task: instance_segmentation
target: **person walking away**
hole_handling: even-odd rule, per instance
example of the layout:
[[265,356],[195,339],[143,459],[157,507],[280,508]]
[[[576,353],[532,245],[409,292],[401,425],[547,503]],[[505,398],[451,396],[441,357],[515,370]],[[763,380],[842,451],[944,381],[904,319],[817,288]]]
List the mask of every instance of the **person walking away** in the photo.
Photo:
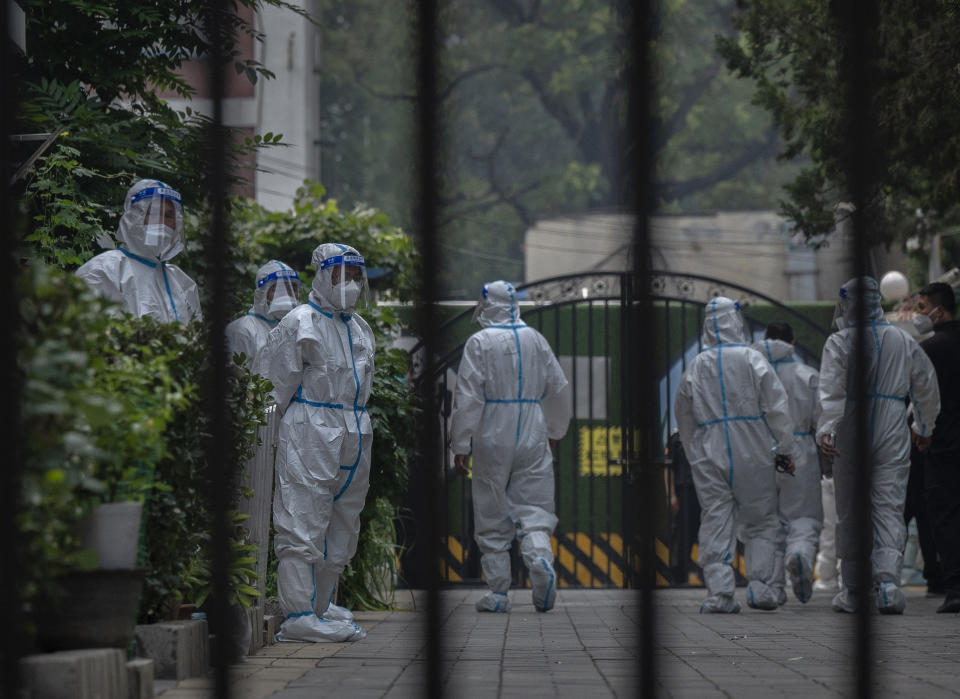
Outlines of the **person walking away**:
[[162,323],[202,320],[197,286],[191,278],[170,261],[183,250],[183,213],[180,193],[160,180],[143,179],[134,184],[126,194],[117,233],[118,247],[95,256],[77,269],[76,275],[85,281],[94,293],[119,304],[123,311],[137,317],[149,316]]
[[475,605],[478,612],[508,612],[512,606],[507,594],[511,583],[510,546],[515,537],[520,539],[520,552],[530,575],[534,608],[543,613],[553,608],[558,590],[550,537],[556,525],[552,444],[564,436],[572,413],[568,395],[563,390],[568,382],[545,337],[522,321],[514,287],[506,281],[497,281],[485,284],[473,317],[484,328],[470,337],[465,344],[458,372],[451,426],[451,444],[457,469],[465,476],[468,472],[468,455],[472,452],[472,486],[476,542],[481,552],[481,566],[489,589]]
[[[855,612],[869,592],[857,587],[856,523],[853,519],[857,409],[866,411],[868,430],[868,451],[864,456],[871,469],[871,492],[873,543],[870,559],[877,609],[884,614],[902,614],[907,602],[899,586],[906,529],[903,516],[909,468],[911,429],[919,448],[926,449],[941,405],[933,365],[911,335],[886,321],[880,302],[879,285],[874,278],[849,279],[841,288],[834,318],[835,332],[828,337],[823,349],[818,396],[821,410],[816,432],[818,443],[826,456],[832,458],[837,508],[837,553],[842,562],[842,584],[831,605],[836,612]],[[858,302],[863,304],[865,343],[866,401],[858,401],[854,388]],[[906,399],[910,395],[914,422],[908,428]]]
[[772,579],[778,526],[775,474],[775,463],[792,472],[793,421],[790,416],[787,394],[771,365],[760,353],[746,345],[746,335],[737,302],[718,296],[706,304],[702,336],[703,350],[693,359],[681,379],[675,401],[675,413],[683,447],[692,468],[695,486],[702,510],[699,537],[699,559],[708,593],[700,608],[700,612],[739,613],[741,604],[734,598],[735,578],[731,564],[735,555],[738,528],[744,541],[748,582],[747,601],[752,608],[774,610],[779,606],[776,593],[769,583]]
[[361,640],[366,634],[343,608],[331,607],[341,573],[356,551],[362,510],[369,483],[372,428],[366,405],[370,397],[374,370],[375,339],[371,328],[355,311],[367,292],[364,258],[354,248],[337,243],[323,243],[314,250],[311,260],[316,272],[308,302],[291,310],[270,333],[252,369],[273,382],[272,396],[282,414],[278,439],[273,517],[278,568],[278,593],[284,618],[277,641],[336,642]]
[[775,322],[767,326],[764,340],[753,345],[769,362],[786,390],[793,425],[795,470],[794,474],[776,473],[776,480],[779,523],[773,582],[780,605],[786,601],[785,584],[785,568],[789,575],[795,598],[802,603],[808,602],[813,592],[813,570],[823,519],[820,486],[821,470],[814,436],[816,417],[818,372],[795,357],[793,329],[787,322]]

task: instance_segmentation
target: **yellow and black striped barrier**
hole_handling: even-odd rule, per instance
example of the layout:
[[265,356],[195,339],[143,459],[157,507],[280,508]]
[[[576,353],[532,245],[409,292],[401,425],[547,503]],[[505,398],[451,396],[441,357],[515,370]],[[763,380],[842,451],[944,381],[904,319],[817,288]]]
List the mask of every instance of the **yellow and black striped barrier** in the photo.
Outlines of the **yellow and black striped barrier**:
[[[559,587],[594,588],[625,587],[625,572],[628,566],[623,538],[618,532],[603,532],[592,536],[583,532],[569,532],[551,538]],[[443,580],[450,583],[463,583],[470,577],[465,573],[470,543],[454,536],[448,536],[444,560],[441,565]],[[655,544],[657,560],[656,580],[658,586],[667,587],[671,585],[669,581],[670,556],[668,546],[658,538]],[[691,550],[691,562],[688,585],[699,586],[703,583],[697,565],[697,547],[695,543]],[[738,551],[734,563],[738,583],[745,583],[745,566],[742,553]]]

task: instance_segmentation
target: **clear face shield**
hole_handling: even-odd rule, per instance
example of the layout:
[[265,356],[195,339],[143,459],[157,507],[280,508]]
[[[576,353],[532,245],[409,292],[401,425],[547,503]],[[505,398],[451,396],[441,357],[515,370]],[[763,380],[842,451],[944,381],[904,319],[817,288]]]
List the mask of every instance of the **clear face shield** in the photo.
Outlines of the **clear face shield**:
[[284,269],[272,273],[257,282],[258,289],[267,286],[266,307],[266,312],[269,317],[275,320],[279,320],[299,304],[299,277],[296,271],[289,269]]
[[144,245],[148,248],[155,251],[159,259],[166,259],[173,256],[172,252],[181,245],[181,236],[183,229],[183,215],[180,194],[172,188],[158,186],[145,188],[132,197],[131,213],[137,216],[137,222],[143,227]]
[[332,296],[329,300],[340,310],[348,312],[358,308],[365,308],[369,302],[369,287],[365,267],[364,258],[358,254],[346,253],[325,259],[321,264],[320,272],[328,276]]

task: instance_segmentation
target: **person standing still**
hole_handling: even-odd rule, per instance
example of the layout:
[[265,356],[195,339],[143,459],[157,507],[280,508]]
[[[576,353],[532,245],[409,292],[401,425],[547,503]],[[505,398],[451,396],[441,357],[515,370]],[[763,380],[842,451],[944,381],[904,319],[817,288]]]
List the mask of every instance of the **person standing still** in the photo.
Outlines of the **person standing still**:
[[940,395],[941,407],[931,442],[924,454],[923,469],[927,514],[932,526],[935,547],[940,559],[941,584],[946,596],[944,603],[937,609],[938,613],[960,613],[960,358],[960,322],[956,318],[956,298],[952,287],[944,283],[932,283],[918,290],[915,321],[918,330],[925,331],[933,330],[934,335],[920,343],[934,366]]

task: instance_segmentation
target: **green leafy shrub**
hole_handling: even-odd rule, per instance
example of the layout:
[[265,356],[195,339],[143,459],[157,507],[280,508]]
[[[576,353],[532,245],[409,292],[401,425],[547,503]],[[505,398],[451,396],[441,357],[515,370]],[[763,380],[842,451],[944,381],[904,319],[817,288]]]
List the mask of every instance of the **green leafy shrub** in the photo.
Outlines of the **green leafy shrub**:
[[[95,558],[81,549],[75,533],[76,524],[101,502],[136,500],[145,503],[142,564],[148,570],[141,606],[141,621],[155,620],[167,614],[166,604],[191,593],[197,586],[186,578],[196,559],[210,557],[201,534],[210,530],[204,444],[210,421],[201,406],[200,391],[208,366],[201,325],[160,324],[149,318],[136,319],[118,313],[117,308],[91,294],[81,279],[36,263],[24,274],[20,284],[21,343],[20,366],[24,381],[23,426],[26,446],[22,509],[18,517],[25,576],[24,597],[31,606],[57,595],[56,576],[71,570],[95,568]],[[234,364],[225,400],[236,419],[230,463],[236,464],[236,476],[254,449],[269,383]],[[232,574],[236,601],[246,602],[255,574],[247,559],[241,521],[234,520]],[[222,485],[240,491],[235,483]]]

